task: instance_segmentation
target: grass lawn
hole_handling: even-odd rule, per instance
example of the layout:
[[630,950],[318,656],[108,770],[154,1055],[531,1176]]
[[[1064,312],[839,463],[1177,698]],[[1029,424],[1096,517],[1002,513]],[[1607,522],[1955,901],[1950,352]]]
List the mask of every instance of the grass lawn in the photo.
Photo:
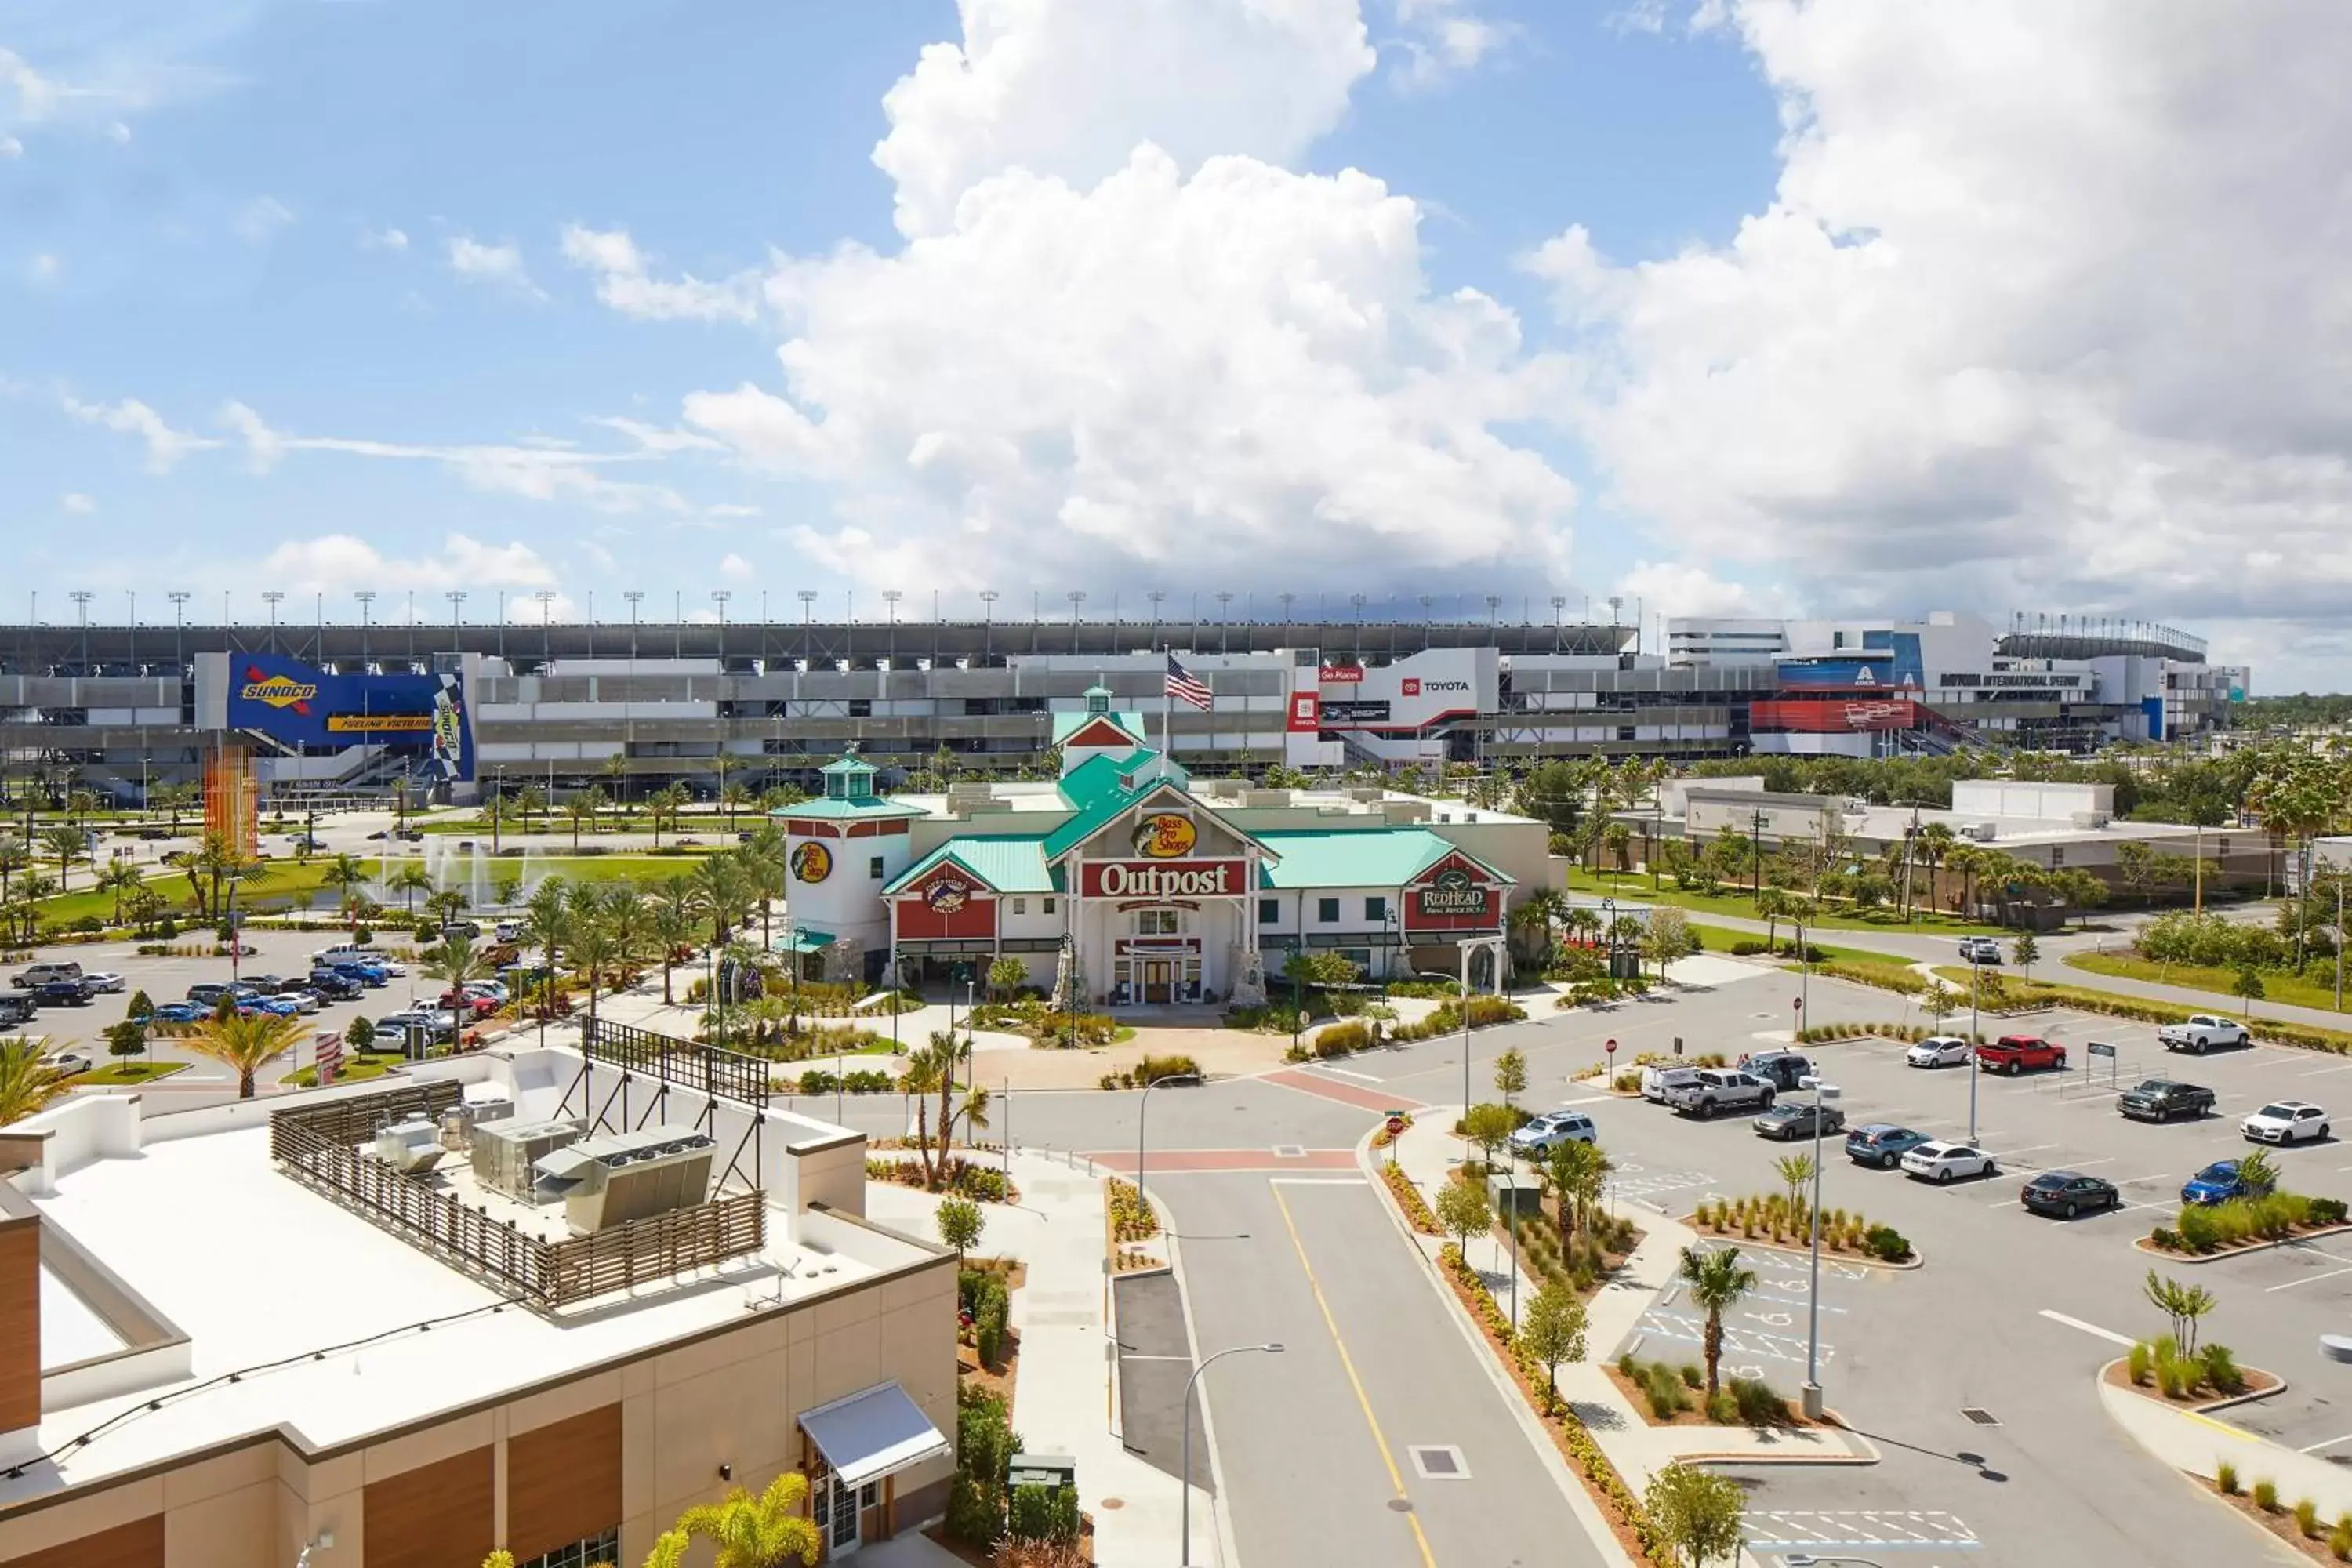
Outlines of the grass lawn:
[[[1916,960],[1898,954],[1873,950],[1831,945],[1810,941],[1811,931],[1808,928],[1809,944],[1825,954],[1822,962],[1909,968]],[[1763,941],[1761,934],[1692,921],[1689,926],[1703,939],[1707,952],[1728,954],[1736,942]],[[1793,931],[1780,936],[1780,942],[1794,942]]]
[[132,1085],[153,1081],[184,1070],[191,1064],[176,1061],[142,1061],[123,1060],[77,1077],[73,1081],[77,1085],[110,1086]]
[[[1654,892],[1647,872],[1611,872],[1597,874],[1571,865],[1567,875],[1568,892],[1669,905],[1696,912],[1758,920],[1752,900],[1744,893],[1706,895],[1679,890],[1665,878]],[[2000,928],[1962,921],[1947,914],[1921,910],[1908,923],[1891,912],[1876,916],[1831,915],[1808,924],[1809,932],[1827,930],[1868,931],[1952,935],[1977,934],[2001,935]]]
[[[288,906],[325,888],[324,872],[332,857],[316,857],[307,860],[271,858],[267,876],[244,881],[236,890],[236,908],[256,914]],[[113,894],[86,888],[43,900],[37,906],[40,920],[48,926],[61,926],[89,916],[111,921],[117,903]],[[185,873],[173,867],[148,878],[146,884],[167,900],[167,911],[185,924],[195,904]],[[90,872],[78,868],[77,876],[86,879]],[[54,875],[52,866],[44,866],[44,871]]]
[[[341,1083],[363,1080],[382,1076],[404,1059],[399,1054],[347,1053],[334,1081]],[[279,1077],[278,1083],[303,1088],[318,1087],[316,1067],[307,1067]]]
[[[2067,957],[2067,965],[2092,973],[2189,988],[2213,994],[2218,1009],[2237,1016],[2246,1005],[2231,992],[2237,972],[2226,969],[2187,965],[2164,965],[2132,955],[2084,952]],[[2336,1009],[2332,978],[2315,980],[2267,971],[2262,974],[2265,993],[2256,1010],[2265,1002],[2333,1011]]]

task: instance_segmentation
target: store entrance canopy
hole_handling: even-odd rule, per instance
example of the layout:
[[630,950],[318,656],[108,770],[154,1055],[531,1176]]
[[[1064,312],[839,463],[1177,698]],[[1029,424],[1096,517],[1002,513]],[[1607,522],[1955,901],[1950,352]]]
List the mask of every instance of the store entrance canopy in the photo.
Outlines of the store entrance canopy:
[[950,1453],[950,1444],[894,1381],[805,1413],[799,1425],[845,1485],[854,1487],[895,1473],[924,1460]]

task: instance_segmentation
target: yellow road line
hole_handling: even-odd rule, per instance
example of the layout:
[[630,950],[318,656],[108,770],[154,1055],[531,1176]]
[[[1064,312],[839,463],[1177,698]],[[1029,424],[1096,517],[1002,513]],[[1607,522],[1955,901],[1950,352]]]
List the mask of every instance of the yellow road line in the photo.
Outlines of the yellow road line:
[[[1278,1184],[1270,1188],[1342,1366],[1390,1476],[1397,1499],[1409,1500],[1402,1475],[1381,1428],[1308,1258],[1301,1237]],[[1425,1568],[1435,1568],[1435,1560],[1416,1510],[1405,1512]]]

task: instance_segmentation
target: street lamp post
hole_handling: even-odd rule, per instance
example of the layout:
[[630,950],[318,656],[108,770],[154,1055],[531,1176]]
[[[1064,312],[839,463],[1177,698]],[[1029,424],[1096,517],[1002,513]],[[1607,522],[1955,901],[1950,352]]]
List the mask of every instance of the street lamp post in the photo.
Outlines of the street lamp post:
[[1471,1028],[1470,987],[1470,960],[1473,951],[1483,949],[1488,952],[1496,967],[1496,987],[1500,991],[1501,947],[1506,939],[1499,935],[1465,939],[1459,943],[1460,991],[1458,1001],[1462,1016],[1465,1133],[1467,1138],[1467,1113],[1470,1108],[1470,1032]]
[[1217,1361],[1231,1354],[1247,1352],[1282,1353],[1285,1348],[1279,1341],[1271,1342],[1234,1346],[1213,1353],[1198,1364],[1187,1379],[1182,1404],[1184,1426],[1180,1489],[1181,1496],[1180,1524],[1180,1568],[1191,1568],[1189,1505],[1192,1488],[1191,1468],[1192,1427],[1191,1407],[1194,1386],[1203,1373]]
[[1969,1040],[1969,1139],[1971,1148],[1978,1143],[1978,1080],[1982,1068],[1978,1054],[1980,1042],[1978,980],[1979,965],[1972,947],[1970,960],[1970,991],[1971,1026]]
[[1819,1281],[1821,1227],[1822,1154],[1822,1130],[1825,1108],[1843,1095],[1840,1088],[1812,1075],[1801,1079],[1801,1086],[1814,1090],[1813,1126],[1813,1191],[1809,1226],[1811,1237],[1807,1380],[1801,1391],[1803,1413],[1808,1420],[1820,1420],[1824,1407],[1818,1373],[1819,1332]]

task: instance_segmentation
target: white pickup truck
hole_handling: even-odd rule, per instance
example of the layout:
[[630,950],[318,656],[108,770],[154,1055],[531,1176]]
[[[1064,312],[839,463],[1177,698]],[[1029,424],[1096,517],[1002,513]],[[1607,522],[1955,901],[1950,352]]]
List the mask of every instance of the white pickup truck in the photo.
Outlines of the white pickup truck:
[[1752,1107],[1759,1110],[1771,1107],[1777,1093],[1772,1083],[1738,1069],[1700,1069],[1690,1081],[1671,1086],[1666,1092],[1667,1103],[1675,1109],[1705,1119],[1723,1111]]
[[2159,1026],[2158,1033],[2158,1042],[2168,1051],[2185,1050],[2191,1054],[2202,1054],[2211,1048],[2242,1047],[2250,1043],[2250,1034],[2242,1024],[2221,1016],[2193,1015],[2181,1023]]

